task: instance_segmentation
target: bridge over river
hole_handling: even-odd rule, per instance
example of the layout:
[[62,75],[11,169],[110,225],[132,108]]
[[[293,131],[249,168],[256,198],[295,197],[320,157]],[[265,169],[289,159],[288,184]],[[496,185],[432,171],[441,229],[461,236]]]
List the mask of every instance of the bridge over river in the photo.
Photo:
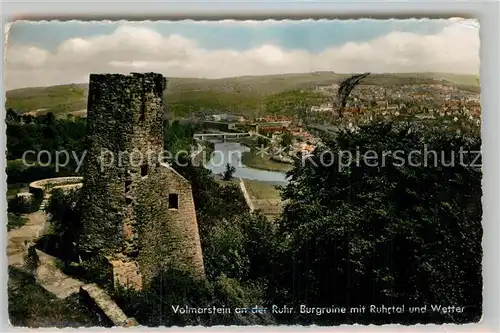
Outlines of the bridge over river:
[[226,141],[227,138],[238,138],[242,137],[251,136],[251,134],[246,132],[214,132],[212,133],[200,133],[194,134],[194,138],[197,139],[206,140],[222,138],[223,141]]

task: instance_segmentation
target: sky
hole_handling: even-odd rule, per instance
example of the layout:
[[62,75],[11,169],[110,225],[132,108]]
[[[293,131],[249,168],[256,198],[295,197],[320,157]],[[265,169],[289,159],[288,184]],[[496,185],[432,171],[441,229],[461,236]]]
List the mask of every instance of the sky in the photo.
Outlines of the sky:
[[80,22],[76,21],[64,22],[15,22],[9,27],[6,52],[5,81],[8,90],[26,87],[88,82],[89,73],[103,73],[158,72],[168,77],[218,78],[235,76],[332,71],[339,73],[353,73],[369,71],[373,73],[404,72],[443,72],[479,75],[479,23],[474,20],[449,19],[437,20],[366,20],[246,21],[212,21]]

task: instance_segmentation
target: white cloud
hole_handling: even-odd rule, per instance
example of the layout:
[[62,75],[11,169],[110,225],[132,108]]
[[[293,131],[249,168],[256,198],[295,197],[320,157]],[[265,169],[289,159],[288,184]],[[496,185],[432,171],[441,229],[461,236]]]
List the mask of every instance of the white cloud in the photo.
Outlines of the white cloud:
[[17,46],[19,47],[14,47],[7,50],[7,56],[9,67],[16,69],[16,68],[21,70],[42,67],[50,56],[50,53],[42,49],[36,47],[24,46]]
[[457,17],[453,17],[449,19],[449,21],[457,23],[465,27],[467,27],[473,29],[479,29],[479,21],[476,19],[468,19]]
[[30,86],[52,85],[74,82],[80,82],[91,73],[145,71],[160,72],[166,76],[219,78],[228,76],[253,75],[331,70],[341,73],[369,71],[374,72],[410,72],[431,71],[479,74],[479,29],[471,29],[471,24],[450,20],[450,25],[437,34],[425,35],[397,31],[367,42],[351,42],[316,53],[312,53],[305,50],[285,50],[275,45],[269,44],[252,49],[239,51],[229,49],[207,50],[199,46],[196,41],[175,34],[166,36],[145,27],[123,25],[110,34],[86,38],[75,38],[64,41],[52,52],[32,46],[12,46],[7,48],[6,82],[8,89]]

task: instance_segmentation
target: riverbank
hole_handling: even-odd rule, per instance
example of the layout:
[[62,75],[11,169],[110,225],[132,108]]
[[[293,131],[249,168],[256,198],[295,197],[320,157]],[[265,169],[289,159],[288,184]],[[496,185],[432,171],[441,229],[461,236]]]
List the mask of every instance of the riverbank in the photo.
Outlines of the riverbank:
[[255,151],[251,150],[242,154],[242,162],[246,167],[262,170],[280,172],[287,172],[293,169],[293,165],[285,163],[278,162],[270,159],[269,157],[259,156]]
[[278,183],[287,183],[286,174],[280,170],[288,170],[288,168],[279,168],[280,171],[269,171],[264,167],[263,169],[263,163],[258,163],[261,169],[246,166],[242,161],[242,155],[246,152],[251,151],[248,147],[236,142],[217,142],[214,147],[216,152],[209,163],[204,166],[214,174],[222,174],[225,172],[227,163],[231,164],[235,169],[234,177],[239,178]]
[[250,209],[261,211],[268,219],[272,220],[281,215],[283,207],[283,203],[281,199],[281,191],[273,184],[266,182],[253,180],[241,179],[241,187],[244,192],[245,198],[249,204]]
[[276,186],[283,186],[286,184],[280,183],[268,182],[238,178],[234,178],[228,181],[224,181],[218,176],[214,176],[217,183],[222,186],[229,186],[227,185],[238,186],[241,190],[243,195],[248,206],[251,211],[261,211],[269,220],[273,220],[277,217],[281,215],[283,208],[283,204],[281,198],[281,191]]
[[262,146],[267,144],[260,142],[262,140],[265,142],[269,140],[263,136],[257,137],[244,137],[238,139],[238,143],[248,148],[250,150],[242,153],[242,162],[246,167],[262,170],[268,171],[281,172],[285,173],[293,169],[293,165],[271,159],[270,156],[261,156],[257,153]]
[[273,183],[260,181],[256,180],[249,180],[247,179],[242,181],[244,182],[249,195],[253,199],[260,200],[265,199],[280,200],[281,196],[281,191],[276,187],[279,185]]

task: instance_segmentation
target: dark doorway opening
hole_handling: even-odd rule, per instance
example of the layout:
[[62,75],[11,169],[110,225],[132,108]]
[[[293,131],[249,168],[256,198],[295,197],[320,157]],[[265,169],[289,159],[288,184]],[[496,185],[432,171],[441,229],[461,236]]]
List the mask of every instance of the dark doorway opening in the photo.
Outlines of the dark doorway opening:
[[148,172],[148,165],[146,164],[142,166],[141,167],[141,176],[143,177],[147,176]]
[[178,195],[176,194],[169,194],[169,198],[168,203],[169,204],[168,208],[171,209],[178,209],[178,203],[179,205],[178,199]]

